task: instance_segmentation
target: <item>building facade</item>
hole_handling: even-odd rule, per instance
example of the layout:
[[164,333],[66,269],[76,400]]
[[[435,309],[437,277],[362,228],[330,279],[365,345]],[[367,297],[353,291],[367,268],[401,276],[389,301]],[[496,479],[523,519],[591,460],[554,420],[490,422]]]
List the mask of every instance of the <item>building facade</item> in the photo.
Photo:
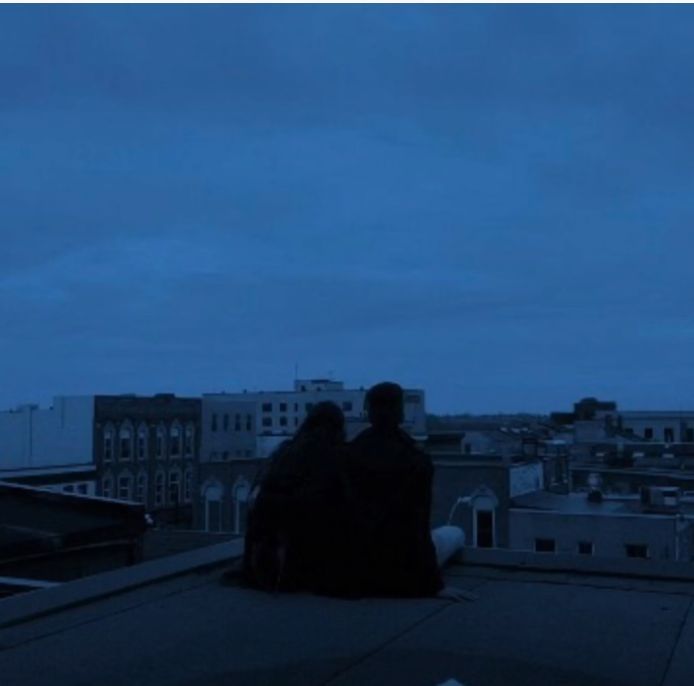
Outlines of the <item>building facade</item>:
[[593,500],[586,494],[557,495],[541,493],[515,499],[509,514],[509,547],[516,550],[584,555],[611,558],[631,557],[655,560],[692,561],[692,520],[677,511],[655,513],[644,510],[637,499],[599,497]]
[[192,506],[199,452],[201,427],[201,400],[194,398],[181,398],[171,394],[160,394],[152,396],[95,396],[93,451],[99,482],[97,491],[100,496],[141,503],[160,522],[190,523],[192,519]]

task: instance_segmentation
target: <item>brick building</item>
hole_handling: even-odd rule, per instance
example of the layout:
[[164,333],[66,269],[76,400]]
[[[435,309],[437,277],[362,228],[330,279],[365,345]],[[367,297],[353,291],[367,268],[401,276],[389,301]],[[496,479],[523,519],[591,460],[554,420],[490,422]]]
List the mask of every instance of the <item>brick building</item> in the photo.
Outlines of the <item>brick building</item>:
[[177,397],[173,394],[159,394],[152,396],[94,396],[94,411],[93,454],[98,477],[97,494],[106,497],[141,502],[158,522],[190,523],[192,519],[192,505],[200,443],[200,427],[201,403],[199,399]]

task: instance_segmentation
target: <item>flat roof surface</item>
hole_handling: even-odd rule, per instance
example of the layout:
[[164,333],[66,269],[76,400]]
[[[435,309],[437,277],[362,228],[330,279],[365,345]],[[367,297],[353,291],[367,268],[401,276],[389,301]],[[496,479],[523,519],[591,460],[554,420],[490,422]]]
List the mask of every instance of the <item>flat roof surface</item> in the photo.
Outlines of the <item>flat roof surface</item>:
[[577,686],[691,686],[694,675],[694,586],[689,583],[508,571],[484,567],[459,566],[449,569],[448,583],[473,590],[479,599],[455,605],[441,600],[338,600],[302,594],[274,595],[219,584],[220,569],[181,576],[0,630],[0,672],[3,686],[97,684],[101,685],[145,684],[174,686],[349,685],[435,686],[452,679],[466,686],[550,685]]
[[[523,509],[557,512],[569,514],[589,514],[602,515],[611,514],[634,515],[644,515],[644,510],[638,495],[606,495],[602,501],[598,503],[589,501],[586,493],[556,494],[544,491],[537,491],[512,498],[512,507]],[[669,515],[681,513],[688,515],[694,514],[694,505],[689,498],[681,498],[677,509]]]

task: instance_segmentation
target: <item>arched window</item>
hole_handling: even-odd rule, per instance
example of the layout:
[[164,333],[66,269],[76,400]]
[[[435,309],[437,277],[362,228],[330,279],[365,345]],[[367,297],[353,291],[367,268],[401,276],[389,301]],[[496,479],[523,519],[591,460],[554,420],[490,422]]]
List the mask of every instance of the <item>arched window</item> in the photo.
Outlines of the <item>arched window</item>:
[[126,500],[128,501],[132,499],[132,476],[126,473],[118,476],[118,500]]
[[239,534],[245,533],[249,494],[250,494],[250,483],[243,477],[239,477],[236,481],[232,490],[233,508],[233,524],[232,529],[234,533]]
[[175,421],[170,428],[170,437],[169,454],[171,458],[177,458],[181,456],[181,430],[179,422]]
[[137,457],[140,461],[146,459],[148,450],[147,451],[148,433],[147,426],[144,424],[140,424],[138,428],[137,435]]
[[114,450],[114,429],[111,424],[107,424],[104,429],[103,434],[104,443],[103,446],[103,462],[112,462]]
[[140,472],[137,477],[136,486],[136,495],[135,497],[137,501],[146,504],[148,499],[147,496],[147,474],[144,472]]
[[155,478],[155,506],[162,506],[164,503],[164,499],[165,479],[163,471],[157,471]]
[[184,449],[184,453],[186,458],[192,458],[194,455],[194,442],[195,432],[194,425],[190,422],[186,424],[185,430]]
[[132,459],[133,449],[133,434],[132,425],[128,420],[121,425],[119,432],[119,458],[122,460],[128,460]]
[[170,505],[177,506],[181,501],[181,472],[177,469],[169,472],[168,481],[168,501]]
[[203,488],[205,507],[205,531],[218,532],[222,530],[222,522],[221,518],[223,489],[221,485],[215,481]]
[[102,480],[101,487],[102,496],[105,498],[113,498],[113,480],[111,476],[104,476]]
[[163,459],[165,456],[165,427],[161,424],[157,426],[156,435],[156,457],[159,459]]
[[185,472],[184,479],[184,502],[188,503],[191,502],[192,496],[192,468],[187,468]]

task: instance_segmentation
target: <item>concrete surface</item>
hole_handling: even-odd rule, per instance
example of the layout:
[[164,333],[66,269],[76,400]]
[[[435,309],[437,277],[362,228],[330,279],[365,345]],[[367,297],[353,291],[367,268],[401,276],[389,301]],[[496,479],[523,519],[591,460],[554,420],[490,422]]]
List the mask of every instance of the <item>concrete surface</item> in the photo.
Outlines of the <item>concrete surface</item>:
[[595,584],[590,578],[494,570],[454,567],[448,578],[450,584],[476,590],[478,601],[452,604],[436,600],[339,600],[303,595],[277,596],[219,585],[220,569],[179,576],[70,609],[0,631],[0,680],[3,686],[147,684],[178,686],[361,685],[434,686],[452,679],[466,686],[529,685],[614,686],[691,686],[694,682],[694,644],[693,587],[680,583],[635,581]]

